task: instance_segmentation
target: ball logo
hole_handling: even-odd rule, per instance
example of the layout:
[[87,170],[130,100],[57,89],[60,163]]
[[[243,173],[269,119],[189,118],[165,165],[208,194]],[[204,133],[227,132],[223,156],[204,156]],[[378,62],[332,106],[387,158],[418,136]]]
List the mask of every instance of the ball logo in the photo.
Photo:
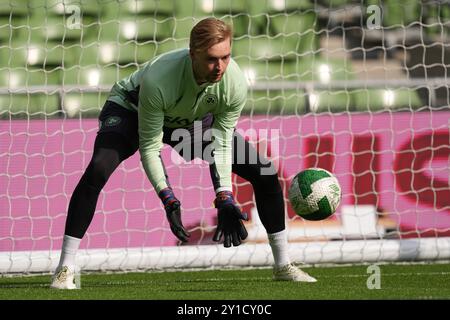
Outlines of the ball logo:
[[203,101],[205,104],[210,105],[216,105],[218,101],[218,99],[216,95],[214,94],[208,94],[204,97]]

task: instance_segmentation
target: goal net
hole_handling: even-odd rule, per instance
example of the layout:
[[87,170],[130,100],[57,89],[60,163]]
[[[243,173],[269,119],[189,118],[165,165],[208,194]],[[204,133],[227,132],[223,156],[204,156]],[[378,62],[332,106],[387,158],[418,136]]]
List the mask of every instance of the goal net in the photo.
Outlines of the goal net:
[[[450,52],[450,5],[448,1],[256,0],[96,0],[0,0],[0,273],[49,272],[58,264],[69,200],[90,159],[98,126],[97,117],[114,82],[130,74],[156,55],[188,45],[189,31],[196,22],[209,15],[222,18],[234,26],[233,56],[245,74],[249,85],[248,100],[237,128],[276,164],[286,203],[286,222],[291,260],[298,263],[372,263],[386,261],[436,260],[450,258],[450,109],[449,80]],[[173,188],[182,205],[183,222],[193,236],[188,244],[180,245],[170,230],[162,207],[141,166],[138,153],[120,165],[101,192],[93,221],[81,243],[77,262],[83,270],[121,270],[251,266],[270,266],[273,262],[266,232],[258,217],[251,184],[233,175],[234,192],[239,203],[250,216],[247,226],[249,237],[243,245],[226,249],[212,240],[217,221],[213,205],[214,193],[207,165],[200,161],[184,162],[166,146],[162,153]],[[295,215],[287,200],[287,190],[293,177],[300,171],[310,167],[321,167],[334,173],[342,186],[343,196],[337,212],[326,221],[308,222]]]

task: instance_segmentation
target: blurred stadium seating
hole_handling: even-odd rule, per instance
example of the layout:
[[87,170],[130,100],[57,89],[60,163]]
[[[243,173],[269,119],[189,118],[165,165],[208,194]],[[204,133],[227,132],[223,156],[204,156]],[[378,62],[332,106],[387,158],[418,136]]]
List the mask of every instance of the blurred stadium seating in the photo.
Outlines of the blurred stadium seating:
[[[245,72],[250,85],[249,99],[244,114],[303,114],[309,112],[364,112],[394,110],[407,111],[441,107],[449,104],[448,86],[436,91],[419,82],[415,87],[406,83],[413,78],[427,80],[433,70],[432,77],[444,77],[448,74],[450,23],[450,6],[434,1],[419,2],[412,0],[367,1],[363,7],[359,1],[345,0],[286,0],[274,1],[190,0],[182,1],[100,0],[94,1],[64,0],[5,0],[0,3],[0,118],[97,116],[109,86],[155,56],[173,49],[187,46],[190,28],[201,18],[212,15],[223,18],[234,25],[234,38],[233,56]],[[370,3],[382,7],[383,15],[381,30],[369,30],[363,22],[367,16],[365,9]],[[93,87],[89,92],[77,91],[72,86]],[[384,80],[399,80],[399,86],[388,86]],[[73,17],[77,12],[81,13],[79,21]],[[363,81],[369,79],[374,82],[370,85]],[[300,85],[284,85],[295,82]],[[415,61],[418,51],[421,56]]]

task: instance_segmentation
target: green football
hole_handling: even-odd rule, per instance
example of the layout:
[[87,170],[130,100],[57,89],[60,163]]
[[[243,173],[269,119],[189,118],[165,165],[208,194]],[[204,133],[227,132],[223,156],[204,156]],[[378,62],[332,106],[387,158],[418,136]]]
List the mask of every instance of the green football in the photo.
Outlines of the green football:
[[327,170],[319,168],[309,168],[297,174],[294,178],[288,190],[288,195],[290,203],[296,214],[304,219],[317,221],[325,219],[332,215],[336,210],[340,203],[342,195],[341,187],[336,177]]

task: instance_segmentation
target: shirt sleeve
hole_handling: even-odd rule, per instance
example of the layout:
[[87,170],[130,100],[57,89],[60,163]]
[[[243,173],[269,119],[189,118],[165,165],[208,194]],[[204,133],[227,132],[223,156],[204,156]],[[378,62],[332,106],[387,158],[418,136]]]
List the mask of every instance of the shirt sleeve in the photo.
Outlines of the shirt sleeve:
[[214,153],[215,177],[218,181],[218,185],[215,185],[216,192],[227,190],[232,192],[232,182],[231,178],[232,168],[232,162],[233,156],[232,152],[233,134],[242,110],[246,103],[247,95],[247,88],[245,83],[240,88],[239,92],[235,95],[228,106],[222,111],[215,115],[215,118],[213,126],[213,145]]
[[163,142],[164,104],[161,91],[155,84],[148,80],[144,80],[141,86],[139,97],[138,116],[139,122],[139,147],[141,159],[144,169],[149,180],[157,193],[168,186],[168,183],[163,162],[160,156],[160,152],[163,146]]

